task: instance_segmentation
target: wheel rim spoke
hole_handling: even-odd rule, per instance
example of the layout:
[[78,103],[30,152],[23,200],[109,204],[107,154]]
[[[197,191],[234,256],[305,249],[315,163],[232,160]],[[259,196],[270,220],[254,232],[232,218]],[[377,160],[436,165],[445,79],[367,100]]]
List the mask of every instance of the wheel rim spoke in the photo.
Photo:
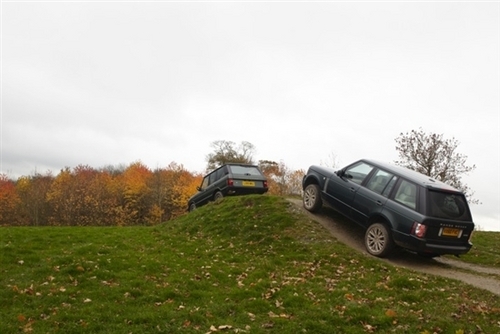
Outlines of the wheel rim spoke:
[[384,233],[379,229],[372,229],[374,230],[370,230],[368,237],[368,247],[373,251],[377,253],[381,252],[383,249],[385,245],[386,239],[385,241]]

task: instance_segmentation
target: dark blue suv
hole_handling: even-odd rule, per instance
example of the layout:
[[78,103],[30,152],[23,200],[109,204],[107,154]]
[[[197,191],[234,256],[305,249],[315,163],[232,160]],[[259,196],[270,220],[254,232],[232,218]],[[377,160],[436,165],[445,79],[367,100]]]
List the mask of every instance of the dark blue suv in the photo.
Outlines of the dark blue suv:
[[452,254],[457,255],[467,253],[472,246],[470,240],[474,227],[470,210],[464,194],[455,188],[424,175],[405,168],[371,160],[363,159],[337,171],[322,166],[311,166],[303,180],[303,204],[306,209],[312,212],[319,210],[324,202],[354,222],[366,228],[364,241],[367,251],[374,256],[384,257],[390,253],[394,246],[399,246],[427,257],[432,257],[444,254]]

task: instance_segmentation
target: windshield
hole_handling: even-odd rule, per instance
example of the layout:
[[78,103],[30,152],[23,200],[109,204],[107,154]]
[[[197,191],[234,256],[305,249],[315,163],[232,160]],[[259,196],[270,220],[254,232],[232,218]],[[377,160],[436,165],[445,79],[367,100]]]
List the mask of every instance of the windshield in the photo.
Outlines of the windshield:
[[467,202],[464,195],[460,194],[452,193],[441,192],[429,190],[429,200],[430,216],[438,218],[442,218],[447,219],[465,221],[472,221],[472,219]]
[[261,174],[258,168],[257,168],[253,166],[242,166],[232,165],[231,167],[230,165],[231,172],[234,174],[245,175],[249,175],[260,176]]

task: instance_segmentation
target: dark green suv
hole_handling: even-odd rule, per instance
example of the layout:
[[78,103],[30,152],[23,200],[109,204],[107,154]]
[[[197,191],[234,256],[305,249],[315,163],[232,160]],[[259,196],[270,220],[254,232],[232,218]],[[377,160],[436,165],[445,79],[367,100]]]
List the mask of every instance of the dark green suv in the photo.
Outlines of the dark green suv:
[[222,166],[213,171],[204,177],[201,185],[197,188],[198,192],[189,199],[188,204],[188,210],[192,211],[196,208],[208,203],[209,201],[216,200],[225,196],[234,195],[257,194],[265,194],[268,190],[268,186],[266,178],[259,169],[258,166],[245,164],[230,163]]
[[370,254],[381,257],[388,255],[395,245],[418,253],[423,256],[430,257],[446,254],[457,255],[467,253],[472,246],[470,240],[474,227],[470,210],[464,194],[455,188],[409,169],[365,159],[356,162],[338,171],[320,166],[311,166],[303,180],[303,204],[306,209],[312,212],[319,210],[324,202],[366,229],[364,241],[366,249]]

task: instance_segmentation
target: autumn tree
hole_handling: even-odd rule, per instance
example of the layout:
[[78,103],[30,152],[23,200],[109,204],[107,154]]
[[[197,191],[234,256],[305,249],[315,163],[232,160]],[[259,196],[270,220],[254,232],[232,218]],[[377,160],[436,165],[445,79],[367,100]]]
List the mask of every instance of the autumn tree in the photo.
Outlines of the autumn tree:
[[290,195],[302,195],[302,183],[304,176],[306,173],[303,169],[299,169],[291,172],[289,178],[289,189]]
[[120,176],[122,195],[122,207],[124,220],[119,224],[132,225],[146,224],[146,219],[153,201],[151,196],[150,179],[152,178],[153,174],[149,168],[140,162],[136,162],[131,164]]
[[31,176],[23,176],[17,179],[16,186],[21,202],[18,214],[22,221],[22,225],[42,226],[48,224],[48,219],[51,214],[51,208],[47,200],[47,194],[49,191],[54,178],[50,172],[44,175],[38,173]]
[[304,171],[300,170],[295,171],[290,169],[283,161],[278,162],[267,160],[260,160],[258,166],[268,180],[269,194],[280,195],[280,196],[287,195],[297,195],[301,194],[302,188],[301,184]]
[[255,152],[255,146],[249,142],[243,141],[238,145],[231,141],[222,140],[218,140],[211,143],[211,147],[215,150],[211,153],[206,156],[207,164],[207,172],[215,169],[218,167],[230,162],[239,163],[244,163],[253,164],[253,156]]
[[77,208],[73,194],[71,169],[68,167],[63,168],[52,183],[50,188],[47,193],[47,200],[51,207],[53,212],[49,220],[49,224],[54,225],[68,226],[75,223],[74,219],[76,216],[75,212]]
[[74,226],[103,225],[108,225],[108,220],[112,219],[112,208],[116,202],[114,199],[109,187],[110,176],[91,167],[86,165],[80,165],[72,170],[65,168],[55,179],[47,193],[47,199],[51,206],[52,214],[49,221],[53,225]]
[[8,178],[5,174],[0,174],[0,225],[19,225],[16,216],[16,211],[20,201],[14,182]]
[[185,213],[187,208],[187,204],[189,197],[197,191],[196,188],[201,182],[201,176],[193,174],[185,169],[183,165],[173,162],[163,169],[158,168],[154,171],[153,176],[150,180],[150,188],[154,199],[147,219],[148,224],[152,225],[160,223],[167,220],[173,219]]
[[466,165],[467,157],[457,152],[457,148],[459,143],[455,138],[449,139],[443,138],[443,134],[430,133],[428,134],[421,129],[415,130],[405,134],[401,133],[396,139],[396,149],[399,155],[399,159],[396,164],[418,172],[448,184],[464,192],[471,203],[479,204],[478,200],[472,198],[473,193],[469,187],[462,182],[462,176],[471,172],[477,167],[474,165],[470,166]]

